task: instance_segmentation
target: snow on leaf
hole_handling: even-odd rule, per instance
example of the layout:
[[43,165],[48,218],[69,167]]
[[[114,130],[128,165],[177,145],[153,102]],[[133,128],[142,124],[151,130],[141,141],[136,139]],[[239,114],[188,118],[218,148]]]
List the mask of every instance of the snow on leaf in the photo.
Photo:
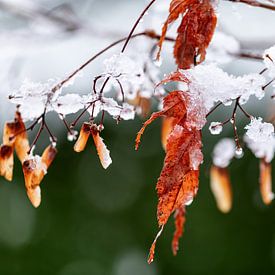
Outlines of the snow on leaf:
[[112,162],[112,160],[110,156],[110,153],[99,134],[100,132],[101,124],[99,127],[95,124],[88,123],[84,123],[82,126],[79,137],[76,143],[75,144],[74,149],[76,152],[80,152],[84,150],[88,141],[89,137],[92,136],[100,161],[104,169],[107,169]]
[[96,148],[100,161],[104,169],[107,169],[112,162],[112,160],[110,156],[110,152],[107,148],[99,134],[99,132],[96,125],[92,125],[91,128],[91,132]]
[[[168,26],[178,19],[182,14],[182,20],[178,30],[178,34],[174,49],[174,57],[179,68],[186,69],[191,67],[195,63],[201,63],[205,58],[207,48],[212,38],[216,25],[217,20],[213,6],[209,0],[200,1],[194,0],[172,0],[170,4],[169,15],[162,29],[162,34],[159,43],[159,50],[157,58],[160,58],[160,53],[168,28]],[[199,59],[195,61],[198,55]]]
[[[199,176],[199,166],[203,160],[203,156],[201,152],[201,132],[195,128],[189,129],[185,127],[185,122],[187,118],[186,113],[189,102],[186,98],[185,92],[179,91],[173,91],[164,98],[163,110],[153,114],[144,124],[137,136],[136,141],[136,149],[138,149],[141,137],[146,127],[147,126],[158,117],[162,116],[169,119],[172,118],[173,122],[172,129],[167,139],[165,162],[156,186],[159,200],[158,205],[157,215],[159,227],[163,227],[167,222],[172,213],[183,206],[191,204],[198,190]],[[150,263],[153,259],[155,245],[157,236],[151,247],[150,254]]]

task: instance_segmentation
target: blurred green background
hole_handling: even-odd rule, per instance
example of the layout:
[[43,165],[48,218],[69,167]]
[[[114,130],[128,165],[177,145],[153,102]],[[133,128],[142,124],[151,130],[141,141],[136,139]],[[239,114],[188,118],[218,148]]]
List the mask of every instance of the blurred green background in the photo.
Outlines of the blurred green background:
[[[192,205],[187,208],[187,223],[178,256],[174,257],[170,249],[173,230],[173,218],[167,225],[157,245],[155,261],[149,266],[146,261],[148,250],[157,232],[156,212],[157,198],[155,190],[155,184],[162,167],[164,155],[160,142],[160,121],[153,124],[146,130],[140,151],[136,153],[133,148],[135,135],[142,123],[139,118],[134,121],[120,123],[117,127],[114,122],[108,122],[103,133],[106,143],[111,151],[113,163],[106,172],[101,166],[92,143],[89,143],[84,153],[78,154],[73,152],[73,146],[63,138],[58,147],[59,153],[42,184],[42,204],[37,210],[32,207],[25,193],[22,173],[18,161],[16,165],[15,181],[9,183],[0,178],[0,274],[40,274],[77,275],[96,274],[128,275],[209,274],[275,274],[275,206],[265,207],[261,201],[258,186],[258,161],[247,151],[242,160],[235,160],[230,167],[234,196],[234,205],[231,213],[226,215],[219,213],[209,187],[209,168],[211,164],[211,153],[216,139],[209,136],[208,131],[204,131],[204,140],[207,145],[203,148],[206,156],[201,172],[199,193]],[[224,136],[231,134],[231,129],[225,129]]]
[[[147,265],[147,257],[150,246],[158,231],[156,216],[157,197],[155,186],[162,167],[164,156],[160,141],[160,120],[154,123],[146,130],[139,152],[134,151],[135,136],[143,122],[139,119],[116,125],[114,121],[107,121],[103,135],[114,162],[106,172],[101,166],[91,141],[83,154],[73,153],[73,145],[66,140],[64,129],[57,117],[52,117],[50,126],[59,139],[57,157],[42,184],[42,204],[37,210],[32,207],[25,192],[23,176],[19,162],[15,162],[15,179],[11,184],[0,177],[0,275],[186,275],[266,275],[275,274],[275,203],[268,207],[264,206],[260,197],[258,185],[258,161],[247,149],[242,160],[235,160],[230,166],[234,197],[233,209],[227,216],[219,212],[209,187],[209,169],[211,165],[211,155],[214,145],[221,137],[210,136],[207,126],[203,133],[205,160],[201,168],[200,187],[197,198],[187,209],[187,221],[178,256],[174,257],[171,251],[171,244],[174,228],[172,217],[157,244],[155,260],[152,265]],[[7,118],[11,119],[13,110],[7,102],[7,95],[21,85],[23,79],[45,82],[49,78],[62,78],[98,50],[128,33],[130,28],[147,1],[116,0],[114,5],[112,0],[23,0],[0,0],[0,41],[1,45],[0,60],[1,67],[0,74],[0,130]],[[261,50],[274,45],[274,13],[222,1],[219,8],[219,28],[240,40],[242,47],[248,50]],[[93,78],[100,72],[103,58],[85,71],[84,77],[79,79],[70,92],[88,93]],[[227,72],[239,75],[250,72],[260,72],[263,68],[261,63],[237,60],[225,67]],[[275,108],[267,98],[265,102],[252,101],[249,112],[267,118]],[[47,18],[47,14],[58,15],[72,23],[80,23],[77,30],[69,29],[67,24],[60,24]],[[224,112],[229,106],[216,114],[212,121],[223,121],[231,111]],[[41,139],[36,153],[42,152],[49,140]],[[233,133],[230,125],[224,129],[222,136],[232,137]],[[164,62],[174,66],[170,49]],[[244,123],[238,116],[238,128],[241,136]],[[41,11],[44,16],[28,13],[28,7],[37,12]],[[173,70],[164,64],[163,73]],[[7,9],[3,3],[12,4],[13,8]],[[154,15],[149,12],[148,21]]]

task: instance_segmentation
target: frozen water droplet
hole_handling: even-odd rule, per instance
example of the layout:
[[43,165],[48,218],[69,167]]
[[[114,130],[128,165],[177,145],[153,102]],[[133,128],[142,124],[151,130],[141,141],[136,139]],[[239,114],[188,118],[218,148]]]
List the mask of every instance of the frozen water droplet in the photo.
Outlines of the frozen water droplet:
[[240,159],[241,158],[243,157],[244,153],[242,148],[241,147],[237,147],[235,151],[235,157]]
[[154,62],[155,66],[160,67],[161,67],[162,63],[162,59],[160,56],[159,59],[154,60]]
[[98,127],[98,131],[103,131],[104,129],[104,125],[102,124],[101,123]]
[[184,205],[188,206],[192,204],[193,200],[193,198],[190,199],[184,203],[186,204]]
[[71,142],[75,140],[76,140],[78,132],[79,131],[71,130],[71,132],[68,132],[67,137],[68,141],[72,141]]
[[219,122],[212,122],[210,125],[209,129],[211,134],[215,135],[219,135],[222,131],[223,129],[223,125]]
[[231,125],[232,124],[234,124],[234,119],[232,117],[230,120]]

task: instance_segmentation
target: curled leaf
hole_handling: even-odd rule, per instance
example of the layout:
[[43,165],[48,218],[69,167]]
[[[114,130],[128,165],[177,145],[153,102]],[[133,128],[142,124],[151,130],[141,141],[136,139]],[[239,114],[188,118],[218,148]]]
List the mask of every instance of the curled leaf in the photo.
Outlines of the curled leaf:
[[18,112],[16,112],[15,123],[15,129],[14,133],[15,137],[15,150],[18,157],[21,163],[27,158],[30,148],[26,129],[20,113]]
[[90,134],[91,125],[88,123],[84,123],[82,126],[79,137],[74,146],[74,151],[77,152],[82,152],[85,148],[89,138]]
[[110,152],[107,148],[99,134],[99,132],[96,125],[92,125],[91,129],[91,133],[96,147],[97,153],[99,157],[101,163],[104,169],[107,169],[112,162],[112,160],[110,156]]
[[[186,128],[185,123],[187,116],[186,108],[189,102],[185,93],[181,91],[176,91],[169,93],[164,99],[164,106],[162,111],[152,114],[150,118],[146,121],[137,135],[136,142],[136,149],[138,149],[141,137],[146,127],[157,118],[162,116],[169,121],[168,129],[162,136],[166,137],[165,144],[166,154],[162,170],[156,186],[158,197],[157,217],[159,226],[163,229],[172,213],[176,211],[176,230],[172,244],[173,253],[176,254],[178,247],[178,241],[183,231],[183,227],[184,219],[182,210],[186,205],[190,205],[198,191],[199,177],[199,166],[203,159],[201,151],[201,135],[200,131],[194,128]],[[149,263],[153,261],[156,242],[160,234],[158,234],[151,247],[148,261]]]
[[175,230],[172,242],[172,250],[174,255],[176,255],[178,251],[179,247],[179,240],[183,234],[183,232],[185,221],[185,209],[184,207],[180,207],[180,208],[176,210],[174,217],[175,221]]
[[216,27],[217,19],[213,6],[209,0],[205,0],[201,1],[197,0],[172,0],[170,4],[169,15],[162,29],[162,34],[159,43],[159,51],[157,57],[159,59],[162,47],[168,28],[168,26],[174,22],[182,15],[181,23],[178,29],[178,36],[177,36],[174,48],[174,57],[179,68],[184,69],[190,68],[193,64],[200,63],[205,60],[206,50],[211,40]]
[[41,195],[40,184],[47,172],[48,167],[49,168],[57,153],[57,152],[56,148],[51,145],[44,150],[42,157],[37,156],[31,157],[23,162],[23,170],[25,182],[25,186],[27,191],[27,194],[30,200],[34,207],[38,207],[40,205],[41,201]]
[[164,106],[163,110],[152,114],[150,118],[145,122],[143,126],[138,133],[136,138],[136,142],[135,149],[138,150],[139,145],[141,141],[141,137],[145,130],[148,125],[150,124],[156,119],[162,116],[167,117],[174,118],[175,120],[175,124],[180,122],[184,117],[186,113],[186,109],[185,100],[184,94],[180,91],[173,91],[168,94],[164,99]]
[[228,213],[231,210],[232,206],[232,191],[229,174],[227,168],[223,168],[213,165],[211,168],[210,175],[210,179],[211,189],[213,193],[216,200],[217,206],[220,211],[224,213]]
[[260,162],[260,190],[262,199],[265,204],[268,205],[271,203],[274,198],[274,194],[272,191],[272,187],[271,168],[271,164],[266,162],[264,159],[261,159]]
[[154,261],[155,250],[156,244],[157,241],[160,236],[161,235],[164,228],[164,226],[161,226],[161,228],[157,234],[150,248],[150,249],[147,262],[150,264]]

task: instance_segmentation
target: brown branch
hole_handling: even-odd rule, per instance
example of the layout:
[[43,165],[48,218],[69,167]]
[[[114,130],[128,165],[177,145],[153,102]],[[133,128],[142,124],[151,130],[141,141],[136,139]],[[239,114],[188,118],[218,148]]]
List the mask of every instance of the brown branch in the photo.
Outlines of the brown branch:
[[154,3],[157,0],[152,0],[145,8],[142,12],[132,28],[122,48],[121,52],[123,53],[125,50],[132,36],[138,25],[144,16],[150,8]]
[[[121,43],[128,40],[129,38],[130,37],[125,37],[123,38],[118,40],[112,43],[108,46],[103,49],[93,56],[80,66],[67,77],[52,88],[52,92],[54,93],[58,90],[65,84],[71,80],[74,76],[96,59],[103,54],[112,48]],[[142,36],[145,36],[149,38],[158,40],[160,39],[160,35],[158,35],[153,31],[144,31],[131,36],[130,40],[131,39]],[[168,37],[164,40],[169,41],[174,41],[174,39],[169,37]]]
[[241,3],[249,5],[254,7],[258,7],[270,10],[275,11],[275,5],[273,5],[262,3],[258,1],[254,0],[224,0],[227,1],[238,3]]

